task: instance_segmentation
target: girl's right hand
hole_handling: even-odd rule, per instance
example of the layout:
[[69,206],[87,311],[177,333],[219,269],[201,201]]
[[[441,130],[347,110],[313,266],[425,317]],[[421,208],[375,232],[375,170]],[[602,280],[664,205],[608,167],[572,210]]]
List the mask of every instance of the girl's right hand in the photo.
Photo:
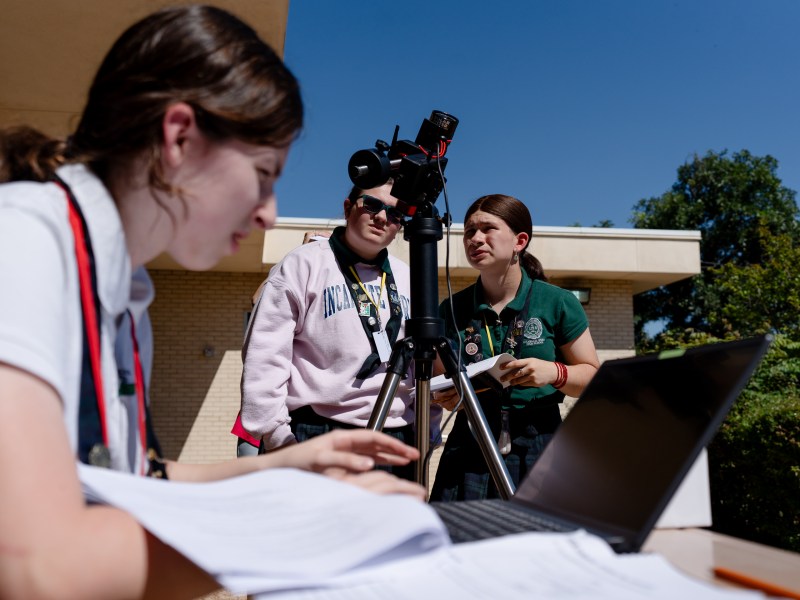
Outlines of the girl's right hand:
[[384,433],[363,429],[345,430],[339,429],[300,443],[295,443],[258,457],[267,468],[290,467],[318,473],[382,494],[402,493],[422,500],[426,499],[426,490],[418,484],[399,478],[384,471],[372,471],[375,464],[394,465],[404,465],[419,458],[419,451]]
[[365,429],[338,429],[300,443],[292,443],[279,449],[260,456],[267,468],[288,467],[326,474],[331,469],[352,473],[358,473],[371,470],[376,464],[391,465],[404,465],[419,458],[419,451],[386,434]]

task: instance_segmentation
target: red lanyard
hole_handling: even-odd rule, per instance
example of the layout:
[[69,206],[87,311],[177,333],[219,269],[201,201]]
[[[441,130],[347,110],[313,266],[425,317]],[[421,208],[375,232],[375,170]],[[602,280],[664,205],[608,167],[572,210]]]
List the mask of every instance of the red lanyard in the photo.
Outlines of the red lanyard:
[[[133,351],[135,388],[137,397],[138,413],[138,428],[142,451],[146,453],[147,448],[146,431],[145,390],[143,369],[141,364],[139,350],[135,330],[135,322],[132,313],[128,309],[128,313],[131,323],[131,336]],[[146,474],[146,461],[142,460],[141,474]]]
[[[55,183],[62,187],[68,199],[69,222],[73,232],[83,317],[85,321],[91,368],[94,384],[103,443],[107,449],[109,445],[107,422],[107,416],[101,366],[101,356],[100,327],[98,323],[92,283],[92,276],[89,255],[83,225],[83,220],[68,189],[59,180]],[[133,351],[135,388],[138,406],[138,429],[142,452],[146,456],[147,448],[144,375],[140,359],[138,344],[135,332],[135,323],[132,313],[128,311],[131,324],[131,336]],[[143,457],[140,470],[143,475],[147,472],[147,460]]]
[[86,327],[92,374],[95,388],[103,442],[107,449],[109,445],[106,418],[106,409],[101,368],[101,348],[99,332],[100,327],[97,321],[91,278],[90,263],[84,235],[82,218],[73,203],[69,191],[59,182],[55,182],[63,188],[68,198],[69,220],[74,236],[76,260],[79,278],[81,300],[83,316]]

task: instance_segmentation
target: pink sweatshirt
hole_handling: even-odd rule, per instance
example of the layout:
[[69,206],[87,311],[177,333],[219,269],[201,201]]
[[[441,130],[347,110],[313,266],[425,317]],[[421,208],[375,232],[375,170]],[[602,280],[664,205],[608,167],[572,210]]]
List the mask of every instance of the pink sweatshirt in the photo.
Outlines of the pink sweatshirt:
[[[345,423],[360,426],[366,425],[385,377],[385,364],[365,380],[356,380],[355,376],[372,350],[353,303],[346,280],[340,271],[328,242],[320,241],[299,246],[272,268],[259,300],[253,311],[243,350],[242,405],[241,417],[244,428],[257,439],[263,439],[266,450],[278,448],[294,440],[289,424],[288,411],[309,405],[320,415]],[[386,428],[400,427],[413,422],[414,412],[411,393],[415,385],[410,374],[400,383],[385,424]],[[390,256],[390,263],[400,297],[404,320],[410,317],[409,268],[404,262]],[[377,301],[382,287],[380,268],[358,263],[356,269],[369,294]],[[380,299],[381,321],[384,327],[390,318],[389,289],[384,289]],[[404,338],[404,323],[397,338]]]

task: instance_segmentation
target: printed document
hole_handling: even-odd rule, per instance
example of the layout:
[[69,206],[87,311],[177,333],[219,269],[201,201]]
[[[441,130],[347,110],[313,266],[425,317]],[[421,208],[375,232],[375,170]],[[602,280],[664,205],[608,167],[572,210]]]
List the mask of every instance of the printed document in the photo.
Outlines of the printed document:
[[141,477],[78,464],[79,474],[87,501],[112,505],[130,513],[151,533],[189,558],[233,593],[255,595],[258,599],[347,600],[446,598],[464,600],[511,599],[673,600],[680,597],[695,600],[728,600],[762,598],[759,593],[724,590],[682,575],[660,556],[649,554],[616,555],[602,539],[582,531],[567,534],[529,533],[452,546],[441,521],[427,504],[402,496],[380,496],[322,476],[289,469],[276,469],[211,483],[185,483]]
[[80,464],[79,473],[86,500],[115,506],[131,514],[154,535],[183,554],[212,575],[225,587],[236,593],[260,592],[322,583],[334,576],[364,566],[421,554],[450,543],[443,524],[427,504],[405,496],[380,496],[323,476],[291,469],[273,469],[217,482],[188,483],[146,478]]
[[447,546],[426,555],[392,562],[370,569],[362,569],[342,576],[320,589],[296,590],[290,593],[255,595],[256,600],[418,600],[422,598],[456,598],[460,600],[674,600],[746,600],[764,597],[760,593],[725,589],[692,579],[674,569],[666,560],[657,555],[640,554],[618,555],[600,538],[582,531],[570,533],[527,533],[477,542]]

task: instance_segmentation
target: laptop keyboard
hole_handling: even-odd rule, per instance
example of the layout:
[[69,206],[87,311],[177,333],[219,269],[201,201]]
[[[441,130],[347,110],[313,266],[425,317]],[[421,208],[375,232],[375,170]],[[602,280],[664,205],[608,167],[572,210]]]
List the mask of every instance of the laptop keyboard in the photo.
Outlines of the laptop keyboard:
[[453,543],[472,541],[516,533],[535,531],[564,532],[575,530],[573,528],[557,523],[516,506],[508,501],[497,499],[490,500],[445,502],[436,502],[429,504],[435,510],[446,526]]

